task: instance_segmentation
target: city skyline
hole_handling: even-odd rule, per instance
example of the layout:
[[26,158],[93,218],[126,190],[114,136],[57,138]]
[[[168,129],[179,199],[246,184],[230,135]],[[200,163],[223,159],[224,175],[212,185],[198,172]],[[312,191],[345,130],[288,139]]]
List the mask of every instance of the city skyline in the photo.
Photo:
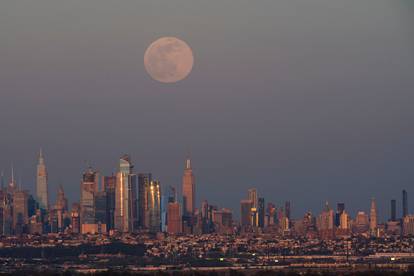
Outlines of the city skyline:
[[[126,151],[133,157],[139,170],[153,172],[163,184],[180,186],[182,161],[189,148],[197,163],[197,195],[227,203],[235,210],[246,189],[256,185],[260,193],[292,200],[294,213],[308,209],[320,210],[324,201],[345,202],[358,209],[369,209],[369,198],[375,197],[379,206],[378,213],[382,217],[386,214],[381,207],[388,203],[388,196],[400,198],[396,190],[409,189],[414,182],[413,159],[414,130],[411,126],[414,81],[413,22],[411,1],[368,0],[364,2],[317,0],[311,2],[230,0],[207,2],[184,0],[164,1],[160,0],[119,3],[115,9],[109,0],[78,1],[61,3],[49,0],[40,0],[35,3],[2,2],[0,12],[0,32],[5,43],[0,43],[0,129],[0,168],[9,174],[11,162],[16,166],[16,180],[32,190],[39,147],[43,148],[49,170],[49,187],[52,198],[61,183],[72,201],[79,195],[78,182],[87,160],[104,173],[116,172],[118,157]],[[194,55],[194,65],[191,74],[179,83],[165,84],[154,81],[145,71],[144,54],[151,43],[164,36],[178,37],[190,46]],[[234,190],[234,194],[220,194],[219,189]],[[318,194],[318,199],[305,196],[312,193]]]
[[[404,214],[412,214],[409,203],[407,189],[403,189],[402,191],[398,191],[397,195],[389,198],[384,203],[379,206],[381,211],[377,216],[380,222],[384,222],[392,218],[393,208],[390,206],[395,206],[395,212],[397,217],[404,217]],[[7,180],[7,175],[2,170],[2,181],[6,187],[10,183],[14,183],[15,187],[19,189],[27,190],[39,200],[39,203],[42,207],[42,198],[37,197],[37,188],[39,170],[42,178],[46,174],[46,186],[48,186],[48,170],[45,164],[45,158],[41,149],[40,149],[38,157],[39,162],[37,166],[37,174],[35,177],[34,187],[22,185],[21,179],[16,182],[15,175],[15,165],[11,166],[10,178]],[[241,193],[247,193],[246,199],[253,200],[253,208],[258,209],[258,202],[263,196],[267,202],[272,202],[277,208],[286,208],[289,202],[289,214],[291,211],[290,203],[295,207],[295,202],[293,199],[283,198],[282,197],[276,198],[260,193],[260,187],[250,187]],[[167,190],[167,188],[173,187],[174,190],[181,191],[187,182],[195,191],[195,178],[192,172],[192,161],[187,156],[184,163],[184,176],[182,176],[182,181],[179,185],[162,184],[163,189]],[[101,190],[106,188],[105,179],[113,177],[116,181],[117,169],[110,173],[103,173],[88,162],[82,170],[86,173],[91,170],[97,170],[92,173],[97,174],[96,186],[93,190]],[[240,200],[235,208],[217,201],[213,198],[206,198],[201,194],[197,194],[198,201],[193,200],[195,205],[192,214],[195,209],[201,210],[202,201],[207,200],[218,205],[218,206],[232,210],[234,218],[241,220],[239,212]],[[335,202],[328,199],[320,199],[321,203],[320,207],[313,210],[309,208],[303,210],[297,210],[293,207],[293,214],[292,218],[296,219],[302,217],[306,212],[310,212],[315,215],[324,209],[323,204],[328,203],[332,206],[339,204],[343,204],[344,200]],[[360,211],[365,211],[368,215],[372,210],[372,206],[374,197],[370,197],[365,202],[372,202],[367,204],[365,208],[353,206],[345,201],[347,207],[346,210],[350,215],[356,215]],[[64,186],[59,184],[55,192],[49,193],[46,197],[46,201],[50,201],[54,202],[57,198],[59,193]],[[131,173],[134,166],[130,161],[125,161],[124,158],[130,159],[130,155],[122,155],[119,160],[121,160],[121,164],[124,162],[129,169]],[[185,215],[184,190],[180,193],[176,193],[179,197],[183,215]],[[69,203],[80,203],[82,192],[78,190],[78,194],[70,198]],[[139,175],[146,175],[139,171],[133,171],[138,177],[135,181],[139,181]],[[148,184],[152,182],[152,174],[150,169]],[[192,180],[193,184],[187,180],[189,176]],[[186,172],[191,174],[186,178]],[[243,196],[239,199],[243,201]],[[377,210],[374,211],[377,215]]]
[[207,1],[179,0],[117,1],[110,0],[32,1],[0,1],[0,240],[0,274],[152,274],[248,275],[379,274],[414,274],[414,50],[414,0],[368,0],[362,1],[302,0],[211,0]]

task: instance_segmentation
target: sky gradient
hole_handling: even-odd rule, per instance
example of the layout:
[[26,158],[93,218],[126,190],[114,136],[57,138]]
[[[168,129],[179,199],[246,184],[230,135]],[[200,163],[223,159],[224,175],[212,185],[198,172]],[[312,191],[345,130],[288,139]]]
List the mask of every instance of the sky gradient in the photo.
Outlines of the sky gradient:
[[[239,215],[239,201],[247,196],[247,188],[257,187],[259,194],[278,205],[287,199],[292,201],[293,216],[298,217],[308,210],[319,213],[326,199],[333,205],[342,200],[353,216],[358,209],[368,211],[371,197],[376,197],[380,218],[389,217],[389,200],[395,198],[401,213],[401,189],[407,189],[409,197],[409,213],[414,212],[414,3],[409,0],[280,0],[214,0],[210,1],[174,0],[129,1],[89,0],[58,1],[46,0],[28,1],[0,1],[0,165],[8,176],[11,162],[24,188],[34,190],[37,153],[42,146],[49,172],[51,202],[55,199],[57,188],[62,183],[71,202],[78,200],[81,174],[87,161],[106,176],[116,170],[119,156],[130,153],[138,172],[150,171],[164,185],[174,185],[180,188],[185,156],[191,152],[196,179],[197,203],[204,198],[217,205],[231,208]],[[148,77],[143,64],[143,55],[149,44],[161,36],[175,36],[189,43],[194,52],[194,68],[188,79],[174,84],[159,83]]]

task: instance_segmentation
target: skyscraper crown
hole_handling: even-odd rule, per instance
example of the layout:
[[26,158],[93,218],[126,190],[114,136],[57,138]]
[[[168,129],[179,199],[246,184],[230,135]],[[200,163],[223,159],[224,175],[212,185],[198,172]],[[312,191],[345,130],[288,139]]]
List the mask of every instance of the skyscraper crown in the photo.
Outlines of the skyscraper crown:
[[185,164],[185,169],[191,169],[191,159],[189,158],[187,158]]

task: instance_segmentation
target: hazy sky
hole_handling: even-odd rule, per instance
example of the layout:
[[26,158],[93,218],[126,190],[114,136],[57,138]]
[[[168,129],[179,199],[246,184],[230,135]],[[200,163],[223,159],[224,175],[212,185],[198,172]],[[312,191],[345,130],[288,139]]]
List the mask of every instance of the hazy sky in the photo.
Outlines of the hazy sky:
[[[406,188],[409,194],[409,211],[414,212],[414,2],[410,0],[208,0],[133,0],[113,1],[109,0],[33,1],[0,1],[0,165],[9,177],[10,163],[15,163],[17,177],[27,189],[34,190],[38,148],[43,148],[50,176],[50,192],[53,203],[59,183],[63,185],[72,203],[79,198],[80,177],[87,160],[105,175],[117,169],[118,158],[124,153],[130,153],[138,171],[151,171],[164,185],[180,186],[185,156],[191,151],[197,184],[197,205],[204,198],[220,206],[232,208],[238,217],[240,200],[246,197],[248,187],[257,187],[260,195],[280,205],[284,200],[292,200],[294,217],[301,216],[307,209],[319,213],[326,199],[333,205],[342,200],[353,216],[358,209],[368,211],[371,197],[376,197],[381,217],[389,217],[389,199],[396,198],[401,213],[401,189]],[[195,61],[193,71],[187,79],[175,84],[158,84],[145,73],[143,55],[149,43],[162,36],[177,36],[193,48]]]

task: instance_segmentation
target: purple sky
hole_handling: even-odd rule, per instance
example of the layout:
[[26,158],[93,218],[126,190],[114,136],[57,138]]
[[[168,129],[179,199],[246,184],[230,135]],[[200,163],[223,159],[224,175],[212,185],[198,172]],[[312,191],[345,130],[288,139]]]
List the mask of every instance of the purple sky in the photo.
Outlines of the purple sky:
[[[71,201],[78,200],[80,177],[87,160],[105,175],[116,169],[119,156],[130,153],[138,171],[151,171],[162,184],[180,186],[185,157],[190,149],[196,174],[198,203],[205,198],[219,206],[232,208],[238,217],[240,200],[246,197],[248,187],[257,187],[260,195],[278,205],[291,199],[294,217],[302,216],[306,209],[318,213],[327,199],[333,205],[342,200],[351,214],[360,209],[368,211],[371,197],[377,198],[379,213],[383,218],[389,216],[389,199],[396,198],[400,213],[402,188],[409,192],[409,211],[413,213],[414,201],[414,7],[413,1],[387,0],[308,0],[228,0],[196,1],[190,0],[112,1],[108,0],[38,1],[0,1],[0,166],[8,175],[12,161],[24,187],[34,190],[37,149],[43,148],[50,176],[50,191],[53,202],[59,183],[63,185]],[[193,71],[187,79],[175,84],[158,84],[145,73],[143,55],[147,46],[160,36],[178,36],[193,48],[195,60]]]

